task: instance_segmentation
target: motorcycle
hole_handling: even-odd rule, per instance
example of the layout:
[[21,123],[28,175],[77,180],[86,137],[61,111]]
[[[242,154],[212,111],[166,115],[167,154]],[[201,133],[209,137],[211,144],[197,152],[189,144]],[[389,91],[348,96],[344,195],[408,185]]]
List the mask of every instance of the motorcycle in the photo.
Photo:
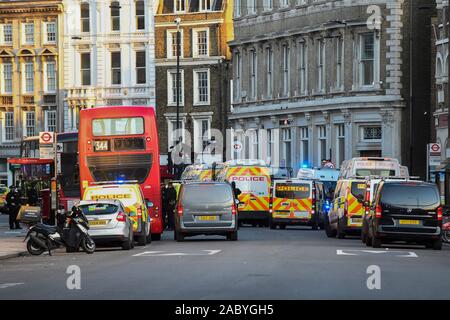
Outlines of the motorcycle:
[[63,227],[59,226],[51,226],[40,223],[31,226],[24,240],[24,243],[28,238],[27,247],[28,252],[32,255],[40,255],[46,251],[48,251],[50,256],[52,255],[51,250],[61,247],[66,247],[66,252],[77,252],[80,247],[88,254],[93,254],[96,248],[95,243],[88,234],[89,226],[88,220],[81,210],[74,206],[71,211],[63,213],[64,220]]

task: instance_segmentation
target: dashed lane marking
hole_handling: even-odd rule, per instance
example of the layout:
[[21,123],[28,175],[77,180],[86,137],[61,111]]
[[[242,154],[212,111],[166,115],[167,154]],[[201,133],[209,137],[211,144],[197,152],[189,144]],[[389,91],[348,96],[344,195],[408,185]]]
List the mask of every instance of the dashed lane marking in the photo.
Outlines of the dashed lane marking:
[[0,284],[0,289],[5,289],[11,287],[22,285],[25,283],[3,283],[5,284]]
[[147,251],[133,255],[134,257],[138,257],[147,256],[145,257],[152,256],[161,256],[159,257],[166,256],[203,256],[214,255],[222,251],[223,250],[202,250],[199,252],[177,252],[157,251]]
[[339,249],[335,251],[337,255],[348,256],[353,256],[370,255],[375,254],[382,255],[386,255],[398,257],[413,258],[418,258],[418,256],[415,252],[409,251],[405,251],[387,250],[341,250]]

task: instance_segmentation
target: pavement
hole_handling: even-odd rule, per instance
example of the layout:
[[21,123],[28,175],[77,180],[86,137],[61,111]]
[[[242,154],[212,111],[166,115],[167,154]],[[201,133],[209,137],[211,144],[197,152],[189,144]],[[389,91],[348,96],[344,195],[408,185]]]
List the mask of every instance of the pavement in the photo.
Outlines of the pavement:
[[9,216],[4,214],[0,214],[0,260],[6,259],[19,256],[27,252],[26,245],[23,241],[27,231],[27,230],[24,226],[22,230],[10,230],[9,227],[9,221],[8,223]]
[[[391,246],[380,249],[365,247],[357,237],[339,240],[327,238],[323,230],[314,231],[306,227],[289,228],[282,230],[244,227],[239,230],[239,239],[236,243],[217,236],[187,238],[186,242],[178,243],[173,240],[173,232],[165,232],[162,240],[130,251],[124,251],[119,248],[99,248],[94,254],[76,253],[67,253],[63,250],[56,250],[53,256],[43,255],[35,257],[27,255],[0,261],[0,299],[166,299],[170,300],[191,299],[197,300],[258,299],[419,299],[450,299],[450,246],[445,246],[442,251],[435,251],[419,246]],[[374,271],[377,279],[374,283]]]

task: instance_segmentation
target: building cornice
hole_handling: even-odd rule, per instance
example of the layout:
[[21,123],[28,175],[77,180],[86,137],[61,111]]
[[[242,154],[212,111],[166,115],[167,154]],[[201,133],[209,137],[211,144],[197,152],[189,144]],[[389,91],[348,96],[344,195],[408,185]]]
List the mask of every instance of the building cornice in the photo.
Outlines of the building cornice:
[[63,8],[62,4],[56,4],[51,5],[45,4],[23,3],[19,4],[20,3],[8,3],[14,6],[10,6],[0,5],[0,15],[16,14],[31,13],[51,13],[51,12],[59,14],[63,12]]

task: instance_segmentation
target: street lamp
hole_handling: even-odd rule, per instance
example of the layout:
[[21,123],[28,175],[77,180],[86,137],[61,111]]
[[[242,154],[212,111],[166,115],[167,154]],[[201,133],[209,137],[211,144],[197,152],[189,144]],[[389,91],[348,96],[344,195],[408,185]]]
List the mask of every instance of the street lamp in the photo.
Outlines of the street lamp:
[[[179,116],[180,110],[180,26],[181,20],[178,16],[174,21],[177,27],[176,38],[176,54],[177,58],[176,77],[176,124],[177,134],[179,134],[180,125],[180,121]],[[176,164],[177,179],[178,177],[179,179],[179,164]],[[181,136],[177,139],[178,143],[182,142],[181,141]]]

